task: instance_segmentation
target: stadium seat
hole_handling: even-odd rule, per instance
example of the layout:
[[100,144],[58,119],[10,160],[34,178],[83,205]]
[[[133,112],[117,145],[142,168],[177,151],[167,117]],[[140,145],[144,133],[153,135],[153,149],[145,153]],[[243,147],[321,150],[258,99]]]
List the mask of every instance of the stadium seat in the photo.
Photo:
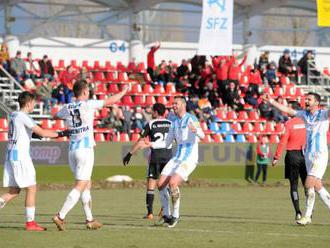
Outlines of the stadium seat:
[[156,101],[154,97],[155,96],[149,96],[151,95],[147,96],[146,95],[146,100],[145,104],[148,105],[152,106],[152,105],[156,103]]
[[281,88],[281,87],[277,85],[274,91],[274,95],[277,96],[282,96],[283,94],[283,88]]
[[97,87],[96,93],[106,93],[108,92],[107,85],[108,84],[103,83],[99,83],[98,82]]
[[64,130],[65,128],[65,124],[63,120],[61,120],[57,119],[56,121],[55,119],[55,122],[53,126],[53,129],[58,130]]
[[242,129],[242,130],[244,133],[248,133],[253,131],[253,127],[251,123],[249,122],[244,122]]
[[83,60],[82,63],[82,67],[88,68],[87,69],[88,71],[90,69],[90,67],[87,60]]
[[120,82],[127,82],[128,81],[128,77],[126,72],[118,72],[117,80]]
[[112,71],[116,70],[115,69],[114,66],[112,66],[110,61],[106,61],[105,64],[105,69],[107,72]]
[[258,122],[254,124],[253,132],[256,133],[260,133],[264,131],[264,128],[262,123],[260,122]]
[[258,112],[254,110],[253,110],[249,112],[248,117],[249,121],[255,122],[256,121],[260,119],[259,116]]
[[278,144],[279,143],[279,139],[278,135],[274,134],[272,134],[271,136],[270,134],[269,142],[272,144]]
[[236,112],[231,110],[232,111],[228,111],[227,114],[227,118],[225,118],[229,121],[232,121],[237,119],[237,115]]
[[204,143],[211,143],[212,141],[212,139],[210,134],[206,134],[203,140],[201,141]]
[[165,105],[165,107],[168,103],[168,102],[165,96],[158,96],[157,99],[157,103],[160,103]]
[[153,93],[156,94],[164,94],[165,92],[164,88],[162,84],[157,84],[159,85],[156,85],[154,90]]
[[143,95],[136,95],[138,96],[134,96],[134,105],[143,106],[145,105],[145,96]]
[[239,122],[235,122],[231,124],[232,131],[233,129],[235,133],[239,133],[242,132],[242,127],[240,123]]
[[57,70],[65,70],[65,64],[63,59],[60,59],[58,62],[58,66],[54,68]]
[[227,143],[234,143],[235,141],[234,136],[230,134],[227,134],[225,137],[225,138],[224,142]]
[[122,101],[121,101],[123,105],[130,106],[134,105],[133,101],[132,100],[131,96],[127,95],[125,95],[122,99]]
[[8,129],[8,120],[5,118],[0,118],[0,131],[7,131]]
[[93,134],[95,135],[95,141],[98,142],[104,142],[105,140],[104,134],[102,133],[97,133]]
[[212,138],[215,143],[223,143],[224,142],[223,138],[221,134],[214,134],[213,133]]
[[218,119],[218,120],[222,121],[227,119],[227,116],[225,111],[220,109],[217,109],[216,112],[216,116]]
[[145,64],[142,62],[140,62],[137,66],[137,71],[140,73],[146,73],[146,71]]
[[104,118],[108,117],[109,111],[109,109],[105,107],[106,108],[102,108],[100,111],[100,118]]
[[97,59],[96,61],[95,59],[93,69],[94,70],[96,71],[101,69],[100,63]]
[[140,136],[140,134],[138,133],[132,133],[130,140],[131,142],[135,142],[139,140]]
[[248,119],[248,115],[246,111],[240,111],[238,115],[238,121],[247,121]]
[[176,89],[174,84],[172,83],[167,83],[165,91],[167,95],[168,94],[169,95],[174,94],[176,93]]
[[103,72],[100,71],[96,71],[94,75],[94,81],[104,81],[104,76]]
[[55,116],[55,114],[59,112],[61,108],[59,107],[61,106],[57,105],[51,108],[51,115],[54,116]]
[[129,142],[130,140],[129,139],[129,135],[126,133],[120,133],[120,142]]
[[270,121],[266,122],[264,130],[265,133],[273,133],[275,131],[274,124],[273,122],[268,122]]
[[285,129],[284,126],[284,124],[282,123],[276,123],[275,128],[275,132],[278,133],[283,133]]
[[0,132],[0,141],[8,141],[8,133],[6,132]]
[[238,134],[236,137],[236,142],[243,143],[247,142],[246,141],[246,139],[244,135],[242,134]]
[[151,85],[149,84],[145,84],[143,87],[143,93],[147,93],[146,94],[154,92],[153,91],[153,89]]
[[201,127],[204,132],[207,131],[208,131],[208,127],[206,122],[205,121],[201,121],[200,124]]
[[231,132],[231,128],[229,123],[223,122],[222,121],[220,131],[218,132],[223,133],[227,133]]
[[115,80],[114,72],[108,71],[107,73],[106,71],[105,81],[110,82],[114,82]]
[[250,143],[257,143],[257,137],[256,136],[252,134],[247,134],[249,135],[246,135],[247,142]]
[[210,125],[210,130],[213,132],[217,133],[219,130],[219,126],[217,122],[212,122]]
[[142,93],[142,88],[140,84],[133,84],[132,86],[131,93],[134,94],[138,93]]
[[43,119],[41,123],[41,127],[44,129],[51,129],[52,127],[52,125],[51,120],[47,119]]
[[70,65],[75,69],[79,68],[78,67],[77,62],[74,58],[72,61],[71,59]]
[[304,96],[304,90],[302,88],[296,87],[295,96],[297,97]]
[[119,92],[119,88],[117,84],[116,83],[113,83],[109,84],[109,91],[107,92],[112,93],[118,93]]

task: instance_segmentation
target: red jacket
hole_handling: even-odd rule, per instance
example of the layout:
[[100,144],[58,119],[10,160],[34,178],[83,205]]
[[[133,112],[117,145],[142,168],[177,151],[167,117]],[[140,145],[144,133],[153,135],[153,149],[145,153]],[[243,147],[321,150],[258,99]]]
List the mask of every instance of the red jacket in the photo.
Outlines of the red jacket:
[[305,124],[303,120],[297,117],[295,117],[285,123],[285,131],[281,138],[281,139],[277,147],[276,153],[275,154],[274,159],[280,159],[281,156],[283,152],[285,145],[287,151],[294,150],[301,150],[304,148],[306,141],[306,133]]
[[242,64],[243,66],[247,58],[247,56],[245,55],[241,63],[237,66],[236,66],[233,64],[231,64],[231,65],[228,72],[228,76],[229,80],[239,80],[239,76],[241,71]]
[[153,49],[153,48],[148,52],[147,57],[147,64],[148,68],[150,68],[154,69],[155,65],[154,55],[156,51],[161,47],[159,46],[157,47]]

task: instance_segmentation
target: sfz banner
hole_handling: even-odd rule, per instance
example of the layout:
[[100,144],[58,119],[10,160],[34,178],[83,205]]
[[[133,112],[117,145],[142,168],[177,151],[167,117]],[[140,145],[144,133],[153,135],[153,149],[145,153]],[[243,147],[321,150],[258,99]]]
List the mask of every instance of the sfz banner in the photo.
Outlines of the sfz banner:
[[233,25],[233,0],[203,0],[203,11],[199,42],[198,53],[200,55],[232,55],[232,47]]

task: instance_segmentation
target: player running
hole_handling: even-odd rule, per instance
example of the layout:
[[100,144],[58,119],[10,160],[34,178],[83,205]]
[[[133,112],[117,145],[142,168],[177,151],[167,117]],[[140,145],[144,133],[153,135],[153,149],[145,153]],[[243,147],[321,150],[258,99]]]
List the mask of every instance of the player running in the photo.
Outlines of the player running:
[[315,191],[318,193],[321,199],[330,210],[330,195],[326,189],[322,186],[322,178],[326,170],[328,159],[327,132],[329,125],[329,110],[324,110],[320,108],[320,104],[321,98],[319,94],[310,91],[306,96],[305,100],[306,110],[296,111],[269,98],[269,95],[265,95],[264,98],[269,101],[270,104],[282,111],[292,116],[296,116],[304,120],[306,128],[306,144],[304,157],[306,162],[307,176],[305,186],[307,190],[306,211],[304,217],[297,221],[297,224],[302,225],[311,224],[311,217],[315,201]]
[[[157,103],[153,105],[152,120],[147,123],[141,133],[141,138],[133,146],[130,152],[129,151],[123,159],[123,164],[126,166],[129,162],[132,156],[135,152],[139,150],[148,147],[143,139],[148,138],[152,142],[161,142],[161,145],[156,149],[151,148],[151,152],[147,172],[147,187],[146,198],[147,214],[144,218],[151,220],[153,219],[153,212],[154,192],[159,176],[167,162],[171,159],[172,155],[172,146],[166,147],[163,141],[167,136],[172,122],[164,118],[166,108],[163,104]],[[167,188],[164,188],[162,194],[168,194]]]
[[[281,138],[276,151],[272,165],[275,166],[281,157],[285,145],[287,150],[285,158],[285,178],[289,180],[290,186],[290,193],[292,204],[295,210],[295,219],[300,220],[302,216],[299,204],[298,184],[299,180],[299,176],[304,187],[307,175],[306,167],[303,152],[306,142],[306,134],[305,123],[301,118],[295,117],[285,123],[285,131]],[[298,102],[292,102],[288,105],[295,110],[301,110]],[[305,194],[307,193],[305,189]]]
[[183,181],[187,181],[189,175],[193,172],[197,165],[198,161],[198,144],[199,140],[204,138],[205,134],[202,130],[196,117],[186,112],[186,101],[184,97],[176,97],[174,101],[173,107],[177,117],[172,122],[172,124],[168,134],[164,141],[164,145],[162,142],[151,142],[150,146],[154,149],[161,147],[169,147],[175,138],[178,147],[175,155],[166,165],[162,171],[158,184],[158,188],[161,192],[168,184],[169,186],[170,195],[172,200],[173,210],[171,216],[168,206],[169,198],[165,195],[161,195],[162,205],[164,208],[164,214],[163,222],[169,224],[168,227],[174,227],[180,219],[179,211],[180,205],[180,192],[179,187]]
[[53,221],[56,225],[59,231],[64,231],[64,220],[69,211],[75,206],[81,196],[81,199],[86,217],[86,225],[87,229],[99,229],[103,225],[93,218],[91,207],[91,195],[90,191],[91,187],[91,178],[94,162],[94,147],[95,145],[93,127],[94,115],[94,110],[113,104],[121,99],[127,92],[129,87],[125,85],[121,92],[112,96],[104,100],[89,100],[89,90],[88,83],[84,80],[74,83],[73,91],[76,98],[75,101],[64,106],[56,115],[56,118],[65,119],[67,127],[70,131],[69,158],[69,164],[75,178],[75,185],[68,195],[61,210],[53,217]]
[[34,122],[28,114],[33,112],[35,104],[35,96],[28,92],[23,92],[19,95],[18,100],[20,110],[12,113],[10,117],[8,136],[8,142],[4,167],[3,180],[3,186],[9,188],[8,193],[6,193],[0,197],[0,209],[4,207],[9,202],[18,196],[21,190],[26,188],[25,205],[26,229],[28,231],[45,231],[46,228],[39,226],[35,221],[35,209],[36,193],[37,189],[36,184],[36,173],[30,154],[30,144],[31,138],[39,138],[43,137],[56,138],[66,136],[68,132],[64,131],[58,133],[50,130],[43,129]]

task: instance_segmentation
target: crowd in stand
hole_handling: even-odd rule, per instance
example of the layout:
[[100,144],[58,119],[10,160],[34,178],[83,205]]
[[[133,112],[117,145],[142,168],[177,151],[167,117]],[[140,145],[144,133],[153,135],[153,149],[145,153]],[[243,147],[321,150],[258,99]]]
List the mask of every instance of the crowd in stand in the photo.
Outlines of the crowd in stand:
[[[291,82],[297,83],[299,74],[307,75],[307,62],[313,61],[313,51],[307,51],[296,66],[291,60],[290,51],[285,49],[277,64],[269,59],[269,51],[264,52],[254,65],[246,65],[247,54],[240,56],[213,56],[208,61],[206,56],[195,56],[189,60],[183,59],[180,65],[176,64],[171,61],[162,60],[160,64],[156,65],[155,60],[155,55],[160,46],[159,42],[149,50],[147,57],[147,70],[142,74],[134,60],[130,61],[127,67],[122,66],[127,73],[129,78],[136,80],[143,84],[149,83],[154,87],[158,84],[166,85],[168,83],[174,83],[177,91],[188,96],[188,111],[194,113],[199,118],[211,124],[216,118],[214,109],[220,108],[238,111],[246,109],[259,109],[261,117],[278,122],[283,122],[288,119],[267,103],[262,101],[260,95],[266,85],[274,90],[282,86],[283,82],[289,78]],[[25,57],[18,50],[15,57],[10,59],[7,46],[3,44],[0,51],[0,63],[25,88],[36,93],[38,97],[44,104],[45,111],[49,112],[52,106],[70,102],[73,96],[72,87],[76,80],[84,79],[90,82],[92,92],[98,83],[92,70],[85,66],[75,68],[71,65],[67,66],[65,70],[57,71],[48,56],[44,55],[42,59],[34,59],[31,52],[27,53]],[[151,118],[151,106],[145,108],[124,106],[124,107],[113,106],[106,117],[98,124],[100,127],[111,128],[121,132],[128,132],[133,129],[142,129],[144,123]],[[320,73],[315,70],[314,75]]]

